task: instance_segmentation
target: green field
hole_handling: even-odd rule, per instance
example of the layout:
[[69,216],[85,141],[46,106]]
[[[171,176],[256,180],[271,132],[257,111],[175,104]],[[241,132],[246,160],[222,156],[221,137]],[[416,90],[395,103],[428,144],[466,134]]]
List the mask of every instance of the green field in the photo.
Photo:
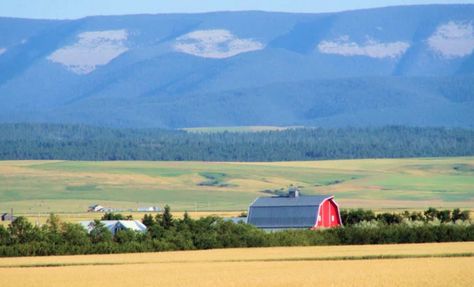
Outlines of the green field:
[[333,194],[342,207],[382,209],[423,208],[430,206],[442,208],[447,207],[474,208],[474,157],[453,158],[397,159],[342,160],[326,161],[259,163],[171,162],[84,162],[62,161],[0,161],[0,211],[7,211],[14,207],[15,213],[72,212],[84,212],[89,205],[96,203],[113,208],[134,209],[138,206],[159,205],[169,204],[175,210],[201,211],[206,210],[246,210],[249,204],[258,196],[277,194],[290,185],[299,186],[303,194]]

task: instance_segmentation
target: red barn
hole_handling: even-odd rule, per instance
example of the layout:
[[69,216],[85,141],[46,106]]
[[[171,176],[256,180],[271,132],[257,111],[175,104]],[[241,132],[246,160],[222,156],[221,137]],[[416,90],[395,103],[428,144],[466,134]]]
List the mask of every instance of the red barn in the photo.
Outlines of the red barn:
[[319,195],[315,196],[308,196],[300,195],[298,190],[290,190],[287,196],[262,197],[258,198],[250,205],[248,215],[247,223],[251,224],[263,229],[268,230],[297,229],[311,229],[335,227],[342,225],[338,204],[334,200],[334,196]]
[[319,206],[318,215],[317,221],[314,228],[323,227],[334,227],[342,225],[342,222],[339,210],[339,206],[334,200],[334,196],[329,196],[324,199]]

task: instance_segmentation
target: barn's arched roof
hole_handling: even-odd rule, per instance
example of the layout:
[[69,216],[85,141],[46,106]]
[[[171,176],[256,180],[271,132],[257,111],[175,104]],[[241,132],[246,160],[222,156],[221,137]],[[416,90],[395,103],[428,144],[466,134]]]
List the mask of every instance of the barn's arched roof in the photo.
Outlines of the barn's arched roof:
[[293,196],[258,197],[249,207],[248,219],[248,223],[264,229],[280,229],[303,228],[310,228],[315,226],[319,212],[320,205],[326,200],[332,199],[333,196],[324,195],[306,196],[300,195],[302,196]]
[[319,206],[324,200],[332,197],[333,196],[323,195],[304,196],[302,195],[294,197],[286,196],[262,197],[257,198],[251,206],[256,207],[261,207],[282,206]]

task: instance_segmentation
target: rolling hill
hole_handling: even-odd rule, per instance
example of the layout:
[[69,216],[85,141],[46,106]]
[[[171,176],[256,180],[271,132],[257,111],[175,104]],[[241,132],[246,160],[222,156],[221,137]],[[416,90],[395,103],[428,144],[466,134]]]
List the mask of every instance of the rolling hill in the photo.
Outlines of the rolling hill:
[[426,208],[430,206],[446,208],[451,207],[473,208],[474,157],[454,157],[448,158],[380,159],[258,163],[232,162],[228,163],[187,161],[180,162],[126,161],[0,161],[0,210],[7,211],[14,207],[16,213],[85,212],[90,204],[99,203],[113,208],[134,209],[139,205],[147,206],[168,204],[175,210],[203,211],[246,210],[251,202],[258,196],[268,196],[284,193],[289,185],[298,186],[303,194],[324,194],[335,195],[337,201],[345,208],[359,207],[376,209],[387,208]]
[[100,16],[71,20],[39,20],[0,18],[0,122],[45,122],[78,123],[117,127],[156,127],[175,128],[209,126],[242,126],[247,125],[362,126],[401,125],[474,127],[474,87],[474,5],[427,5],[384,8],[321,14],[303,14],[256,12],[222,12],[198,14],[179,14]]

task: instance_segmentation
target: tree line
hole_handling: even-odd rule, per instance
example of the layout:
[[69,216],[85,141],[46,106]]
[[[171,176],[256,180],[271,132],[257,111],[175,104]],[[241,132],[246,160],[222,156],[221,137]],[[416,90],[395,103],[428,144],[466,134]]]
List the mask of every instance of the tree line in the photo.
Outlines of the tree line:
[[[147,227],[146,233],[141,233],[130,230],[120,230],[114,235],[98,220],[94,221],[92,229],[88,232],[79,224],[64,222],[56,215],[51,214],[45,225],[35,227],[24,217],[18,217],[7,227],[0,225],[0,256],[30,256],[80,254],[93,254],[207,249],[218,248],[251,247],[328,245],[353,244],[417,243],[432,242],[474,241],[474,226],[469,218],[469,212],[456,209],[449,212],[450,218],[443,217],[444,211],[429,209],[425,212],[384,213],[376,215],[372,212],[364,210],[344,211],[342,215],[344,227],[316,230],[289,230],[277,232],[265,232],[251,225],[231,222],[215,216],[210,216],[197,219],[190,218],[186,212],[182,218],[176,219],[167,205],[163,213],[145,215],[142,221]],[[118,214],[105,214],[103,219],[131,219]],[[386,220],[387,215],[399,216],[402,220]]]
[[427,157],[450,156],[474,156],[474,130],[470,129],[393,126],[365,128],[304,128],[275,131],[242,132],[193,133],[180,130],[146,129],[118,129],[68,124],[0,124],[0,160],[52,159],[71,160],[159,160],[236,161],[278,161],[332,159]]
[[428,223],[429,222],[438,221],[442,223],[455,223],[458,221],[466,221],[470,220],[470,214],[469,210],[461,210],[458,208],[451,210],[441,210],[431,207],[422,212],[418,211],[405,211],[401,213],[393,213],[385,212],[376,214],[371,210],[358,209],[352,210],[342,210],[340,212],[342,223],[346,226],[356,225],[362,222],[375,222],[389,225],[394,224],[399,224],[405,221],[420,222]]

